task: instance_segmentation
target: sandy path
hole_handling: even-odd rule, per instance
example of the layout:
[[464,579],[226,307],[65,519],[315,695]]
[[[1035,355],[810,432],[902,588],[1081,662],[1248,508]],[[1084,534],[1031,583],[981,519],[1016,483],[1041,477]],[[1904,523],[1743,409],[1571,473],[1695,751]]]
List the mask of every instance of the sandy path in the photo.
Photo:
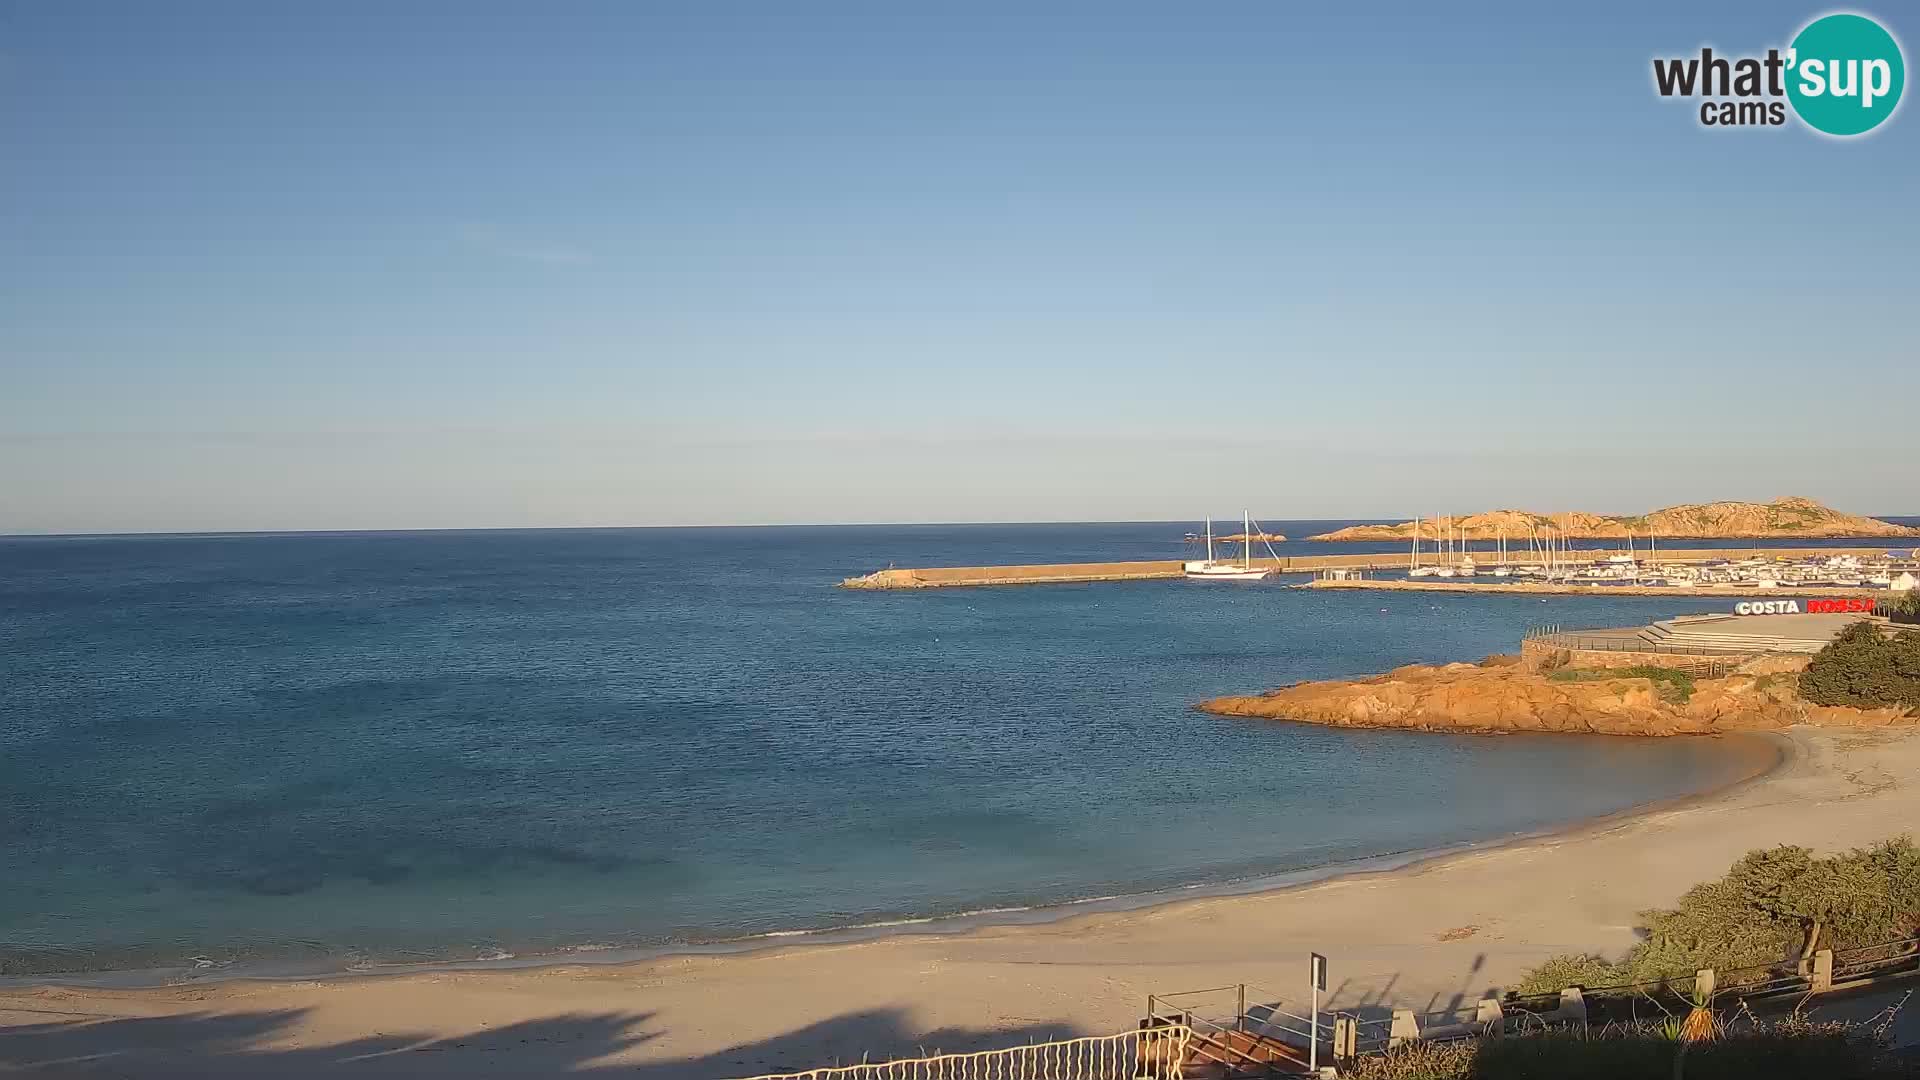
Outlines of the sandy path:
[[604,1071],[642,1077],[725,1077],[929,1047],[971,1049],[1066,1033],[1102,1033],[1132,1026],[1148,994],[1244,981],[1296,997],[1309,949],[1330,955],[1334,1004],[1440,1008],[1496,992],[1544,955],[1567,950],[1624,951],[1637,910],[1665,903],[1754,847],[1792,841],[1825,850],[1870,842],[1920,825],[1920,740],[1905,734],[1797,730],[1789,736],[1798,753],[1776,773],[1727,794],[1542,840],[1458,855],[1414,868],[1254,896],[1198,900],[1137,912],[1092,914],[1047,925],[797,948],[719,958],[684,957],[617,966],[447,973],[293,982],[231,982],[119,991],[48,988],[0,992],[0,1072],[86,1077],[531,1076]]

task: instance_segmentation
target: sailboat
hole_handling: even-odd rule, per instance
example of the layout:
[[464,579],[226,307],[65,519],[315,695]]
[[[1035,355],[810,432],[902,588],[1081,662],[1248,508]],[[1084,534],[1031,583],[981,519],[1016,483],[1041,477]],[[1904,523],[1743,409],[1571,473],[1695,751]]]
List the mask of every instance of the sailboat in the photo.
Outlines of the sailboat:
[[1207,559],[1184,562],[1183,573],[1188,579],[1211,580],[1260,580],[1276,571],[1273,567],[1259,568],[1253,566],[1251,559],[1253,539],[1250,514],[1245,514],[1243,526],[1243,558],[1238,562],[1216,560],[1211,519],[1207,519],[1206,531]]
[[1408,577],[1417,578],[1437,575],[1441,568],[1436,565],[1423,564],[1420,560],[1420,546],[1422,522],[1417,516],[1413,524],[1413,530]]
[[1499,564],[1491,571],[1492,575],[1498,577],[1507,577],[1512,573],[1509,564],[1507,547],[1504,535],[1504,528],[1499,528],[1497,532],[1497,548]]

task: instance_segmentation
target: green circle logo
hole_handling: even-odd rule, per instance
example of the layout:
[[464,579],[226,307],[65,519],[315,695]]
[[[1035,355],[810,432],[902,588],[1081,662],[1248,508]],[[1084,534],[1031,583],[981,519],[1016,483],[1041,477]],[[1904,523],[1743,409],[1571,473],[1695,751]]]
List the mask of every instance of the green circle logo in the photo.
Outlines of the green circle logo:
[[1788,56],[1788,98],[1799,117],[1812,128],[1833,136],[1855,136],[1874,129],[1896,111],[1904,85],[1904,61],[1898,42],[1879,23],[1861,15],[1846,13],[1823,16],[1808,25],[1793,39]]

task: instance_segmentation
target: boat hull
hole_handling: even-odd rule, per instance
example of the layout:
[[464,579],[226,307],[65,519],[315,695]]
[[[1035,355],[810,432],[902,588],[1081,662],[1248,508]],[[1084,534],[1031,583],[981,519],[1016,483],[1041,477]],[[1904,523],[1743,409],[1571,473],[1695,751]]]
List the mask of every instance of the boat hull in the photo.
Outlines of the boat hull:
[[1183,572],[1185,578],[1192,580],[1239,581],[1261,580],[1274,573],[1274,569],[1231,565],[1196,563],[1186,563]]

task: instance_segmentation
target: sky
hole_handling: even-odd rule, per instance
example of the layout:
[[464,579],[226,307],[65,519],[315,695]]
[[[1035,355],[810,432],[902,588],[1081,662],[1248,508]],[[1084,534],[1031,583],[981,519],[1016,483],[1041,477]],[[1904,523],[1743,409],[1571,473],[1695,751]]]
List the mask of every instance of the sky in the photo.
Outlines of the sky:
[[[1765,53],[1826,8],[1780,3],[1547,5],[589,3],[0,3],[0,533],[963,521],[1413,517],[1505,506],[1623,512],[1682,502],[1808,495],[1857,513],[1919,513],[1920,118],[1909,104],[1871,136],[1841,141],[1799,127],[1714,130],[1652,88],[1653,56]],[[1920,11],[1864,7],[1909,44],[1920,40]]]

